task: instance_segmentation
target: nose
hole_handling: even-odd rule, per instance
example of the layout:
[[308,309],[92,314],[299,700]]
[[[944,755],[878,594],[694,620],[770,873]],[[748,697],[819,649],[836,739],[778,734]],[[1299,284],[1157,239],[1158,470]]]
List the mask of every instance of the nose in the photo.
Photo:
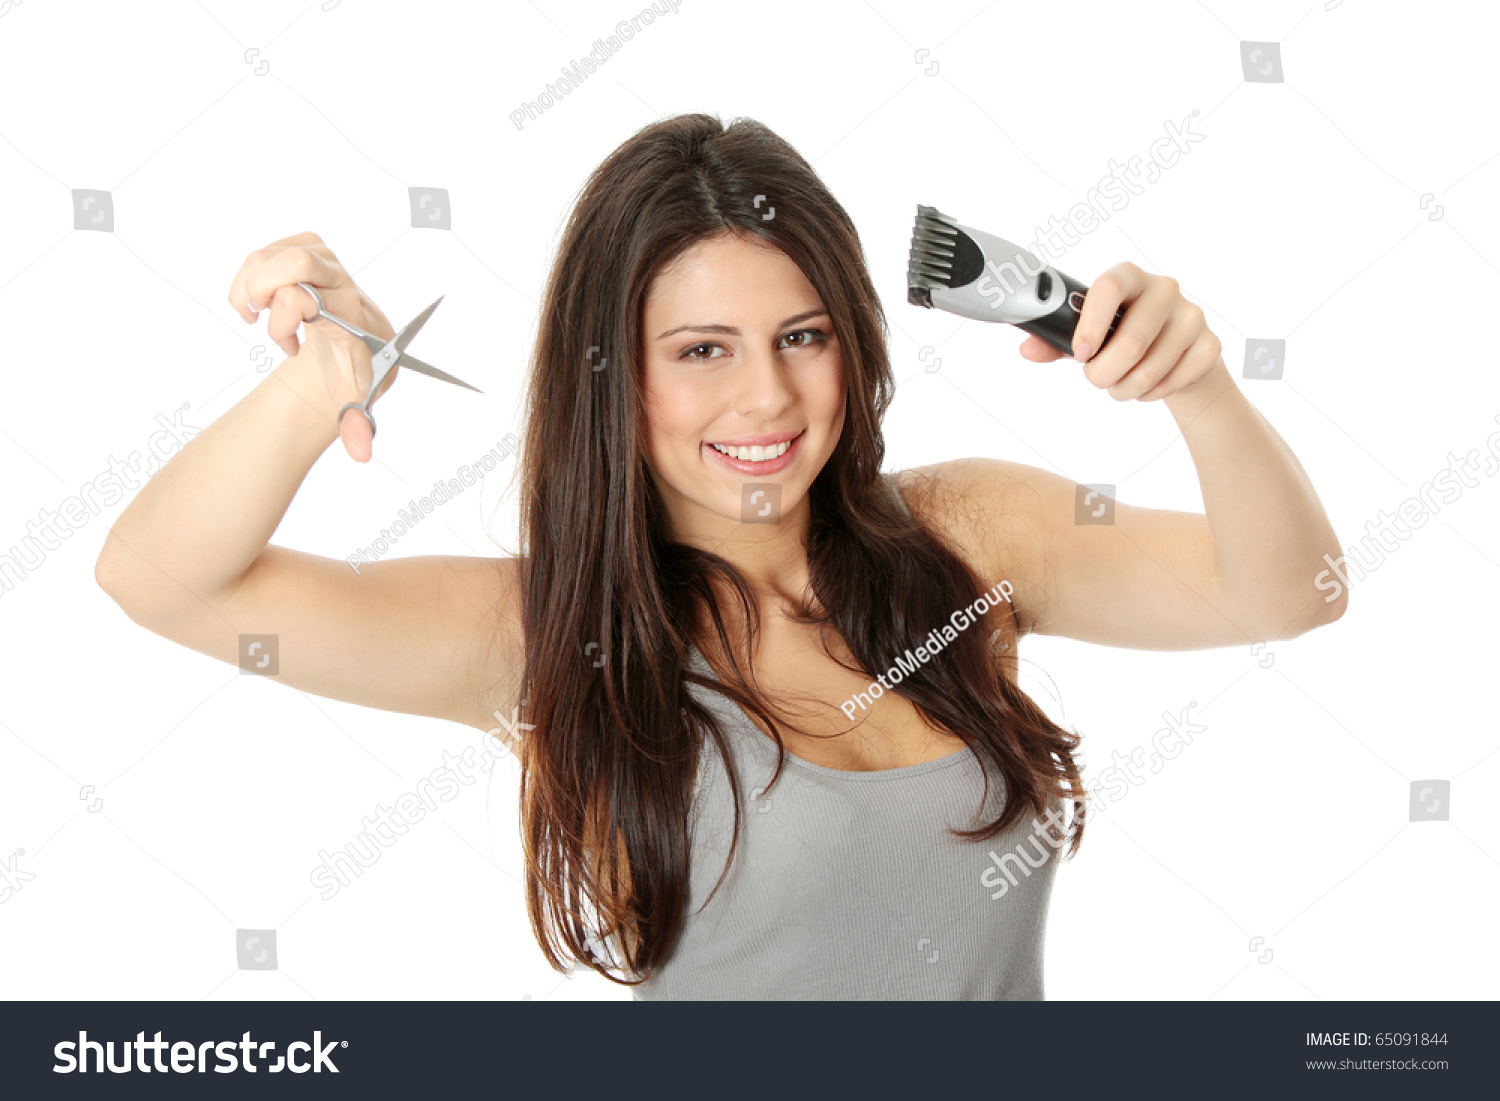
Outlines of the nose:
[[739,368],[733,373],[734,397],[734,410],[738,415],[774,421],[796,400],[788,374],[790,368],[771,351],[761,346],[744,352]]

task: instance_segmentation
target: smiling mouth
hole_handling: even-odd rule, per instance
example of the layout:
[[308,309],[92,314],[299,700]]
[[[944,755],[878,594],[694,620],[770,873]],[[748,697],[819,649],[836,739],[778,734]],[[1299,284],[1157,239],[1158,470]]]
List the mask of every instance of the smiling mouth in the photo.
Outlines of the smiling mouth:
[[731,447],[706,441],[710,447],[731,458],[744,462],[768,462],[780,457],[799,439],[802,432],[791,438],[774,445],[764,446],[751,446]]

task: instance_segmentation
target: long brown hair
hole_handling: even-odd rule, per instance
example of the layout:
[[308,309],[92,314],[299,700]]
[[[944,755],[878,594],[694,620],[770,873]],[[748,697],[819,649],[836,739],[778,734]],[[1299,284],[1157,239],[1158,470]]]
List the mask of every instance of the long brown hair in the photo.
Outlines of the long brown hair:
[[[847,392],[844,431],[809,491],[811,518],[806,547],[813,599],[801,619],[837,633],[864,671],[881,670],[986,589],[957,554],[907,514],[881,471],[885,448],[880,426],[894,390],[883,310],[870,280],[854,224],[801,155],[760,123],[688,113],[646,126],[611,153],[586,181],[569,218],[547,284],[528,387],[526,435],[520,468],[525,721],[533,725],[521,749],[521,801],[531,927],[553,968],[583,963],[616,982],[641,982],[666,959],[683,922],[689,888],[689,810],[704,740],[711,737],[725,760],[731,752],[713,714],[687,690],[690,682],[722,692],[766,725],[785,759],[780,730],[727,626],[715,592],[732,593],[753,654],[757,602],[746,580],[726,558],[670,539],[664,507],[647,468],[640,359],[642,306],[653,277],[692,244],[732,231],[774,246],[796,263],[823,300],[843,356]],[[1085,810],[1072,733],[1058,726],[996,668],[985,629],[967,630],[894,688],[926,721],[961,737],[1008,795],[996,820],[954,834],[976,840],[992,838],[1027,812],[1042,814],[1055,796],[1072,802],[1072,852],[1080,841]],[[689,666],[695,629],[711,621],[729,677],[708,678]],[[740,788],[730,768],[738,839]]]

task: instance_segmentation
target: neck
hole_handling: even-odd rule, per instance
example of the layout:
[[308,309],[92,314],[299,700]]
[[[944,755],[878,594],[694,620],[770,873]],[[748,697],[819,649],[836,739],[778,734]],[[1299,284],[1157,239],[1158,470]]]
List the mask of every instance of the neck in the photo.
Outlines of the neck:
[[686,499],[671,500],[668,507],[669,539],[719,556],[729,561],[744,577],[763,606],[768,602],[774,604],[798,601],[807,591],[809,575],[806,553],[806,540],[810,519],[810,506],[805,496],[775,523],[744,522],[724,517]]

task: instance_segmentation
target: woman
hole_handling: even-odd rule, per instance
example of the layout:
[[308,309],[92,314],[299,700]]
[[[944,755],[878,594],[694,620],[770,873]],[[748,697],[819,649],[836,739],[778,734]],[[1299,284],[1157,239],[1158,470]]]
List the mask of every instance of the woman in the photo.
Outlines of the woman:
[[[893,389],[883,317],[852,222],[796,151],[760,124],[687,114],[646,127],[605,159],[578,197],[550,276],[531,373],[522,478],[520,558],[396,558],[360,568],[267,544],[303,477],[336,436],[359,462],[372,454],[369,426],[334,413],[369,385],[369,351],[327,323],[295,329],[315,308],[298,281],[318,285],[330,312],[389,338],[394,330],[317,236],[302,233],[250,254],[231,285],[230,303],[248,323],[269,307],[268,331],[290,358],[165,465],[116,522],[96,570],[101,585],[143,627],[230,662],[240,633],[277,632],[282,682],[337,699],[460,722],[499,734],[491,716],[516,716],[531,924],[554,968],[583,962],[643,997],[1041,998],[1041,949],[1051,872],[1062,849],[1077,850],[1085,814],[1074,735],[1056,725],[1016,686],[1016,639],[1032,630],[1143,650],[1210,647],[1292,637],[1342,614],[1345,599],[1326,604],[1311,580],[1338,541],[1297,459],[1235,387],[1201,311],[1180,296],[1176,282],[1121,263],[1093,282],[1073,347],[1089,381],[1119,400],[1166,400],[1199,471],[1207,516],[1116,505],[1113,526],[1075,523],[1075,484],[1023,464],[972,458],[884,476],[881,422]],[[1091,358],[1120,303],[1129,307],[1108,348]],[[1040,363],[1059,355],[1033,336],[1021,354]]]

